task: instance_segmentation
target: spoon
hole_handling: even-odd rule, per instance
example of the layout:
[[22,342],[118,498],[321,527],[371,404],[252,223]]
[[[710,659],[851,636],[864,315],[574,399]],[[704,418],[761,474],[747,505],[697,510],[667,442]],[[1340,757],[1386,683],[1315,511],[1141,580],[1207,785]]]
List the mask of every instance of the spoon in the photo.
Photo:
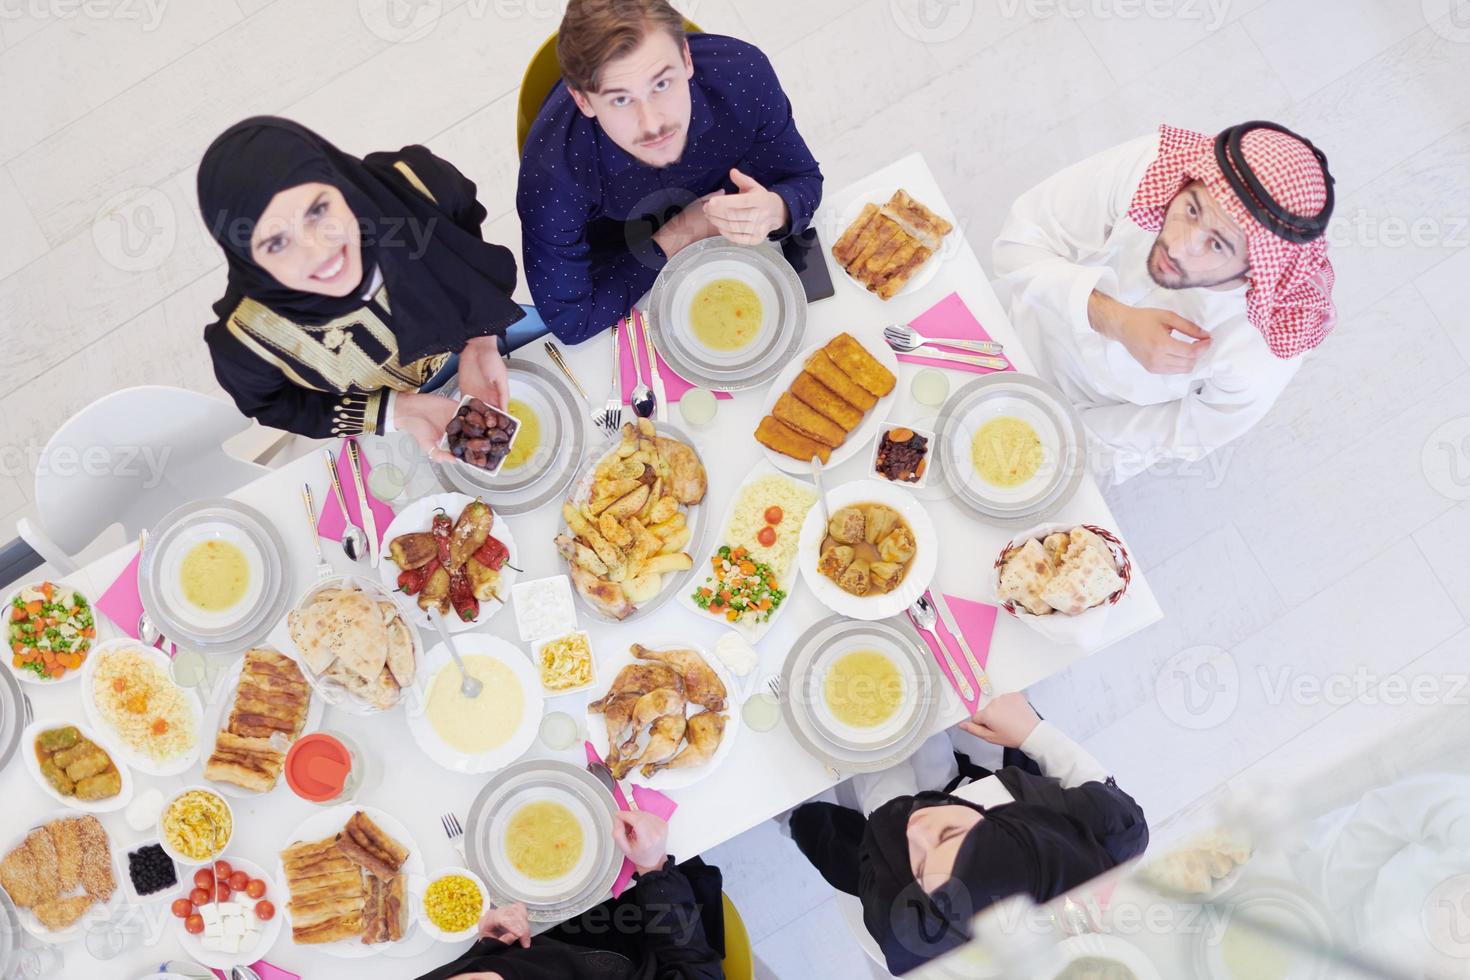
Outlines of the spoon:
[[[146,611],[140,613],[137,625],[137,634],[140,641],[150,647],[157,648],[160,641],[164,639],[162,632],[153,624]],[[139,532],[139,546],[140,556],[146,547],[147,535],[147,528]]]
[[[587,771],[597,778],[616,800],[618,796],[617,787],[618,782],[605,762],[589,761],[586,766]],[[630,812],[638,812],[639,808],[631,793],[625,793],[622,797]]]
[[231,980],[261,980],[260,975],[249,966],[239,965],[232,968],[231,975]]
[[629,341],[638,382],[630,397],[630,405],[635,415],[640,418],[649,419],[653,418],[657,409],[657,399],[652,389],[643,381],[642,373],[638,368],[637,346],[633,334],[634,329],[631,316],[628,321]]
[[823,518],[823,527],[830,525],[830,515],[827,509],[824,489],[821,477],[821,464],[819,456],[813,455],[810,460],[812,475],[818,494],[818,505]]
[[461,694],[468,699],[475,699],[480,695],[483,689],[483,682],[469,675],[465,668],[452,636],[447,629],[442,617],[437,608],[431,606],[428,613],[442,640],[447,647],[462,676]]
[[361,562],[369,552],[366,534],[361,528],[351,522],[339,476],[336,458],[330,449],[323,449],[335,497],[344,520],[344,529],[341,540],[344,552],[351,562]]
[[947,645],[942,642],[935,631],[938,615],[934,606],[923,595],[905,610],[912,623],[920,630],[928,634],[933,638],[935,646],[941,651],[952,677],[959,689],[961,696],[967,701],[974,700],[974,693],[965,675],[961,673],[955,660]]

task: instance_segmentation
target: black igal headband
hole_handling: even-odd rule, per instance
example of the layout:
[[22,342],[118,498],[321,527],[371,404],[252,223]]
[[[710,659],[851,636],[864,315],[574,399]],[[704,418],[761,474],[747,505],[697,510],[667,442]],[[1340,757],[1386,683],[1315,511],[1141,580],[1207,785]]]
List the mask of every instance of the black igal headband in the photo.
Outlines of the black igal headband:
[[[1214,147],[1216,160],[1229,185],[1251,216],[1280,238],[1298,244],[1311,242],[1324,234],[1335,204],[1334,179],[1330,173],[1325,155],[1308,140],[1279,125],[1265,121],[1252,121],[1226,129],[1217,136]],[[1326,189],[1324,207],[1314,216],[1293,215],[1272,198],[1249,165],[1242,148],[1242,141],[1245,134],[1258,129],[1280,132],[1301,142],[1312,152],[1321,167]]]

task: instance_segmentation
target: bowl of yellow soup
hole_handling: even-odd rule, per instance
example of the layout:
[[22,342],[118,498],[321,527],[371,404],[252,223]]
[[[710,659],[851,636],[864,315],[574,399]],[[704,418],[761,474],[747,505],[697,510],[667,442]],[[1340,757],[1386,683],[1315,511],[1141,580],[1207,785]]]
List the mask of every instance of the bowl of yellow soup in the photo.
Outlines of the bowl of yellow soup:
[[597,828],[591,811],[579,796],[558,787],[540,787],[510,798],[502,807],[491,827],[492,840],[498,843],[497,869],[519,894],[534,897],[549,897],[563,892],[572,884],[586,877],[598,849],[594,845]]
[[864,751],[880,749],[892,744],[905,734],[916,707],[917,680],[911,659],[882,635],[847,638],[826,648],[817,655],[812,666],[812,709],[825,734],[841,745]]
[[258,544],[236,525],[221,521],[196,524],[177,536],[164,556],[161,585],[165,595],[178,616],[189,624],[202,628],[218,627],[242,619],[258,603],[264,584],[264,559]]
[[543,694],[539,676],[524,652],[498,637],[471,633],[458,636],[456,643],[466,670],[484,686],[477,698],[466,698],[461,691],[462,676],[447,647],[440,643],[426,653],[415,678],[408,703],[409,730],[425,755],[443,767],[457,772],[482,773],[502,768],[517,760],[533,743],[543,715]]

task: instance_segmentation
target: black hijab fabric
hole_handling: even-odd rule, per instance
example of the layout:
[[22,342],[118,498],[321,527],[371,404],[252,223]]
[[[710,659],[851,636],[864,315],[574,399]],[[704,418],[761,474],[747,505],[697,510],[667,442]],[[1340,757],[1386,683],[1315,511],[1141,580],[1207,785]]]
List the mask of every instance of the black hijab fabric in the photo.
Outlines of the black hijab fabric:
[[[507,249],[482,241],[476,220],[471,231],[454,220],[457,212],[473,211],[482,220],[485,213],[476,201],[430,201],[392,167],[398,154],[372,154],[365,161],[345,153],[311,130],[283,118],[251,117],[227,129],[208,148],[198,169],[197,188],[202,215],[211,235],[226,253],[231,294],[252,298],[293,322],[314,326],[362,307],[361,288],[339,298],[286,289],[252,259],[250,241],[257,221],[274,194],[306,182],[321,182],[339,188],[362,229],[362,263],[365,276],[380,268],[386,285],[402,362],[460,347],[468,338],[498,333],[525,314],[509,297],[516,283],[515,258]],[[420,147],[417,156],[449,170],[473,195],[473,184]],[[432,186],[427,173],[419,176]]]
[[[1043,903],[1105,872],[1116,863],[1105,845],[1079,820],[1047,806],[1018,802],[987,809],[956,796],[928,792],[892,800],[871,814],[860,853],[860,892],[867,929],[879,942],[891,973],[903,974],[967,942],[970,918],[999,900],[1019,893]],[[962,841],[951,879],[932,894],[925,894],[912,873],[906,835],[909,816],[917,810],[937,805],[962,805],[981,811],[985,817]]]
[[494,941],[482,940],[460,958],[422,976],[418,980],[449,980],[464,973],[479,972],[497,972],[508,980],[625,980],[633,974],[632,964],[624,957],[612,952],[583,949],[561,943],[536,939],[529,948],[513,947]]

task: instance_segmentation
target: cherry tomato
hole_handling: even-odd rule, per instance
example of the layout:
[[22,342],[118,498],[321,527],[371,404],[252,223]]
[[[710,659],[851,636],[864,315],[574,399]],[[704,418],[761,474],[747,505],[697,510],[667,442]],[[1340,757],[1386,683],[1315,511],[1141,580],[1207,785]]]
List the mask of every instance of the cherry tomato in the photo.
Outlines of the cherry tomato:
[[200,906],[208,904],[211,900],[211,892],[203,888],[194,888],[189,895],[189,901],[195,906]]
[[217,883],[215,891],[215,900],[221,903],[229,901],[231,897],[232,891],[228,883],[222,881]]
[[760,530],[757,534],[758,543],[765,547],[769,547],[773,546],[776,540],[777,536],[776,530],[773,526],[767,525]]
[[200,934],[204,931],[205,925],[202,916],[198,914],[192,914],[185,919],[184,927],[188,933],[196,935]]
[[778,524],[783,520],[784,513],[781,507],[773,505],[767,508],[764,514],[765,521],[769,524]]
[[187,898],[175,899],[171,906],[172,914],[177,917],[183,919],[187,918],[194,913],[194,904]]
[[262,899],[266,892],[266,885],[264,881],[259,879],[251,879],[247,884],[245,891],[249,898],[254,899]]
[[220,881],[228,881],[233,871],[232,867],[227,861],[219,860],[214,863],[214,877]]
[[201,868],[194,873],[193,881],[196,888],[207,889],[212,889],[215,881],[214,875],[211,869],[207,868]]
[[264,900],[257,903],[255,907],[255,913],[258,919],[262,921],[268,921],[274,917],[275,909],[274,904],[267,900]]
[[230,888],[234,891],[244,891],[250,880],[249,876],[246,872],[239,870],[235,870],[229,877],[229,882]]

